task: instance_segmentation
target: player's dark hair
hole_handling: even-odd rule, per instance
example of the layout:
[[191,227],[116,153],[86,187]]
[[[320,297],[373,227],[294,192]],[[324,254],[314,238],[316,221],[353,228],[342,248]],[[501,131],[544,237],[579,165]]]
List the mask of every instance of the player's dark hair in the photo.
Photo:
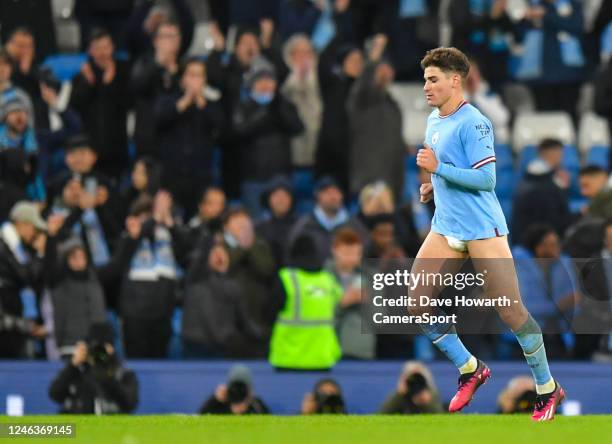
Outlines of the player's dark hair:
[[203,202],[210,192],[218,192],[224,195],[225,197],[225,192],[220,186],[214,185],[209,185],[203,189],[200,195],[200,199],[199,202]]
[[88,44],[90,44],[97,40],[99,40],[103,38],[107,38],[111,39],[112,42],[113,40],[111,33],[106,28],[100,27],[96,27],[89,33],[88,40]]
[[205,77],[207,74],[207,67],[205,62],[201,57],[195,56],[191,56],[189,57],[188,57],[180,64],[179,75],[182,76],[190,65],[195,64],[200,65],[203,67]]
[[466,55],[455,47],[440,47],[435,49],[428,51],[420,63],[423,70],[429,67],[436,67],[446,73],[454,72],[459,74],[463,79],[467,78],[470,68],[470,63]]
[[24,34],[29,36],[33,38],[34,40],[34,35],[32,30],[28,27],[24,26],[20,26],[11,31],[7,40],[8,41],[10,41],[15,35],[20,34]]
[[529,226],[523,236],[521,244],[526,247],[530,251],[534,254],[536,248],[542,241],[546,236],[552,233],[557,234],[555,229],[552,225],[543,223],[541,224],[534,224]]
[[595,165],[589,165],[580,169],[579,174],[579,176],[592,176],[602,174],[607,174],[606,170],[603,168],[599,166]]
[[560,140],[552,138],[545,138],[539,143],[538,147],[538,151],[540,151],[540,152],[552,149],[561,149],[563,148],[563,144]]
[[229,222],[230,219],[234,217],[239,215],[243,215],[248,217],[251,218],[250,214],[246,208],[240,205],[235,205],[226,210],[222,217],[222,224],[225,225]]
[[136,199],[131,205],[129,211],[129,216],[137,217],[143,214],[152,213],[153,209],[153,199],[150,195],[143,194]]

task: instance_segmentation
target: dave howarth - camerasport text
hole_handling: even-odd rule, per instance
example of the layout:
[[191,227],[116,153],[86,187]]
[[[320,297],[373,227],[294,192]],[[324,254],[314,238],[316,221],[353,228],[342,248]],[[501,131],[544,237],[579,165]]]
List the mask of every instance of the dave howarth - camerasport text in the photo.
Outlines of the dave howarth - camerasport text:
[[439,299],[426,296],[415,297],[411,296],[402,296],[398,298],[392,298],[386,299],[381,296],[375,296],[373,299],[374,306],[379,307],[469,307],[507,307],[511,306],[512,300],[506,296],[501,296],[494,298],[472,298],[460,295],[456,295],[454,301],[450,299]]

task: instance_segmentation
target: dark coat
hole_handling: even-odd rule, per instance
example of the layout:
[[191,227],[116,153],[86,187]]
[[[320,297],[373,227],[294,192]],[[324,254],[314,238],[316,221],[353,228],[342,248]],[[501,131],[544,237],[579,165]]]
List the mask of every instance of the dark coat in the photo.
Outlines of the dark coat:
[[299,218],[291,230],[286,243],[287,254],[296,240],[303,234],[311,236],[315,244],[318,257],[316,258],[321,265],[331,256],[331,248],[334,234],[339,228],[348,227],[354,229],[360,236],[364,245],[368,243],[369,236],[367,228],[356,218],[351,218],[344,224],[342,224],[331,231],[322,226],[313,214],[309,214]]
[[360,79],[354,84],[347,104],[350,124],[352,142],[350,160],[350,186],[351,192],[358,194],[362,187],[377,180],[384,180],[391,188],[395,196],[401,196],[403,191],[404,169],[404,160],[406,149],[402,134],[402,114],[398,105],[388,92],[375,85],[374,75],[377,65],[369,65],[365,69]]
[[208,102],[202,110],[192,105],[182,114],[177,111],[176,103],[182,96],[181,91],[163,96],[156,100],[155,113],[155,118],[160,150],[160,156],[166,172],[188,177],[210,177],[212,173],[212,166],[213,148],[223,126],[224,117],[220,106],[215,102]]
[[19,27],[27,27],[33,32],[36,45],[36,56],[38,60],[43,61],[47,56],[57,52],[56,35],[53,15],[52,0],[13,0],[9,1],[3,0],[0,3],[0,15],[1,27],[0,38],[2,42],[6,42],[12,31]]
[[183,306],[182,337],[187,340],[204,345],[208,348],[219,351],[223,356],[232,357],[248,357],[253,348],[252,344],[260,341],[261,332],[251,319],[251,315],[248,310],[246,295],[237,281],[225,275],[202,270],[206,277],[195,282],[191,282],[187,284]]
[[268,244],[262,238],[257,238],[249,250],[238,247],[233,248],[226,244],[230,259],[230,264],[228,276],[237,282],[246,298],[246,304],[251,318],[257,327],[262,331],[262,335],[269,335],[271,327],[267,313],[267,306],[270,300],[270,285],[276,269],[272,252]]
[[290,139],[303,131],[304,127],[294,106],[278,93],[272,103],[268,105],[259,105],[251,99],[239,105],[233,119],[235,133],[241,142],[242,151],[243,180],[266,181],[279,174],[290,173],[291,169],[291,158]]
[[107,318],[105,304],[103,285],[111,285],[120,278],[122,274],[129,264],[129,259],[137,245],[135,241],[127,237],[123,238],[111,260],[107,265],[99,267],[89,267],[86,271],[79,273],[71,271],[68,267],[66,255],[59,255],[57,251],[57,237],[49,237],[46,245],[45,260],[45,273],[47,285],[51,290],[53,304],[54,326],[54,331],[58,347],[75,345],[77,341],[84,340],[87,336],[92,325],[105,322]]
[[297,216],[290,214],[281,218],[273,217],[258,224],[256,230],[259,235],[268,242],[272,250],[277,268],[284,266],[286,261],[286,250],[287,244],[291,230],[297,220]]
[[[610,132],[612,135],[612,60],[603,67],[598,72],[595,79],[595,91],[594,95],[595,99],[594,106],[596,112],[607,120]],[[611,158],[612,156],[612,150],[611,152]]]
[[73,86],[71,98],[71,106],[79,112],[83,120],[85,130],[91,138],[92,145],[98,154],[98,167],[103,171],[112,176],[117,176],[125,165],[128,156],[126,119],[128,110],[131,105],[131,97],[129,89],[129,66],[126,62],[116,61],[116,74],[111,84],[104,84],[103,79],[104,72],[90,59],[89,63],[92,68],[95,78],[95,83],[90,85],[83,75],[79,74],[73,81]]
[[524,180],[518,185],[513,203],[513,213],[511,227],[511,231],[514,242],[521,242],[521,238],[529,226],[535,223],[544,223],[552,225],[561,237],[573,219],[569,210],[567,196],[553,181],[553,172],[546,174],[540,175],[526,174]]
[[136,121],[134,133],[134,138],[138,155],[149,155],[159,159],[159,145],[156,137],[155,126],[155,104],[158,97],[163,94],[169,94],[179,91],[179,74],[166,71],[163,67],[157,64],[152,53],[147,53],[135,62],[131,74],[130,88],[135,98]]
[[320,80],[323,100],[323,115],[315,159],[315,166],[318,177],[330,175],[336,178],[344,191],[348,192],[349,161],[351,142],[351,135],[346,105],[350,92],[355,80],[340,73],[332,73],[326,76],[320,76]]
[[80,414],[86,414],[101,413],[96,411],[96,404],[102,409],[102,413],[130,413],[135,409],[138,403],[138,381],[134,372],[124,368],[117,362],[112,367],[112,371],[101,371],[88,365],[76,367],[70,363],[55,377],[49,388],[49,397],[54,401],[63,405],[59,413]]

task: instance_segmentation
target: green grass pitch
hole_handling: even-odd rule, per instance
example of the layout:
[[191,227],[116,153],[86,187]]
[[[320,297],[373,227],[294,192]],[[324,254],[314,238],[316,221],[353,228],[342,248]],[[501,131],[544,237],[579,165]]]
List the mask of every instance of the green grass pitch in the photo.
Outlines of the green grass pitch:
[[423,443],[478,444],[567,443],[587,444],[594,443],[601,444],[612,443],[612,416],[558,417],[551,423],[532,423],[528,416],[450,415],[382,416],[248,417],[193,416],[170,415],[166,416],[144,416],[94,417],[72,416],[33,416],[21,418],[0,417],[0,423],[72,423],[76,425],[76,439],[6,438],[0,440],[8,442],[41,442],[134,444],[225,443],[256,444],[328,444],[389,444],[393,443],[412,444]]

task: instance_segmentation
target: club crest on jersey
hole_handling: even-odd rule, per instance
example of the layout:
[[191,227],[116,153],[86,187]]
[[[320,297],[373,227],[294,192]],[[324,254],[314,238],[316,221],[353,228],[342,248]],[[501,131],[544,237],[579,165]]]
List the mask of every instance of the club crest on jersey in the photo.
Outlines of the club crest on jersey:
[[439,132],[435,132],[432,136],[431,142],[433,143],[431,144],[437,144],[437,143],[439,140],[440,134]]

